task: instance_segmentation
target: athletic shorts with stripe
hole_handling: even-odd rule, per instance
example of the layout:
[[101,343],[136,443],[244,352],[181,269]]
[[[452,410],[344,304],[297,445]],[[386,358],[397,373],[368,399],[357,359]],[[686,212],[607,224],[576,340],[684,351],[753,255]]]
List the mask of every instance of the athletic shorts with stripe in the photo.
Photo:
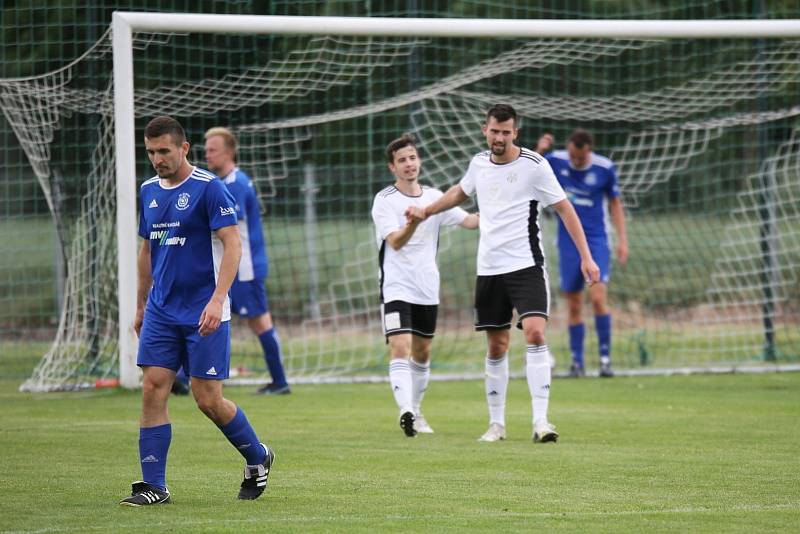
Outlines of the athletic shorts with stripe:
[[521,329],[521,319],[530,316],[541,316],[548,319],[549,313],[549,285],[546,271],[540,266],[534,266],[519,270],[497,275],[477,276],[475,298],[475,329],[479,331],[484,330],[497,330],[510,328],[514,308],[518,315],[517,327]]
[[386,337],[398,334],[409,333],[426,338],[433,338],[435,333],[438,310],[438,305],[424,305],[409,303],[404,301],[396,300],[381,304],[382,323]]

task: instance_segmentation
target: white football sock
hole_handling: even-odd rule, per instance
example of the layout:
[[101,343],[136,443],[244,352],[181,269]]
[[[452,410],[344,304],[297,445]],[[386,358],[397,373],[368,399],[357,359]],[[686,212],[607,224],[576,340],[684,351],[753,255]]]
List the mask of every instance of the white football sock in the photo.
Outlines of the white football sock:
[[421,403],[428,385],[430,376],[430,367],[428,362],[424,363],[420,363],[411,358],[409,364],[412,381],[412,404],[415,415],[421,415]]
[[485,389],[490,418],[490,424],[495,423],[505,426],[505,417],[506,395],[509,376],[509,369],[507,352],[499,358],[493,359],[487,355],[485,365]]
[[526,362],[526,372],[529,389],[532,398],[533,420],[535,422],[542,420],[547,422],[547,417],[551,380],[550,355],[547,345],[527,345]]
[[390,383],[396,403],[402,412],[413,411],[412,402],[412,377],[408,360],[400,359],[392,359],[390,363],[389,370]]

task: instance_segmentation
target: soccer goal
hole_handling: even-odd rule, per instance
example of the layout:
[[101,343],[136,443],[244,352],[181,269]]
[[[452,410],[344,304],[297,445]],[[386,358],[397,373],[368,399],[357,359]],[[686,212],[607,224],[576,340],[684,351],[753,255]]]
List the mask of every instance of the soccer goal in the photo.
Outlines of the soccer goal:
[[[576,126],[592,131],[597,151],[615,161],[629,224],[630,260],[623,268],[615,264],[609,288],[614,320],[613,359],[616,369],[628,373],[790,368],[800,362],[800,26],[799,20],[683,21],[407,19],[199,15],[116,12],[110,32],[78,60],[54,73],[0,84],[3,109],[59,223],[65,271],[62,310],[55,340],[23,389],[33,391],[88,387],[106,377],[118,377],[126,388],[139,385],[133,318],[135,313],[138,185],[153,173],[143,149],[142,126],[155,115],[168,114],[182,121],[194,146],[193,161],[203,166],[202,133],[211,126],[230,126],[239,137],[239,165],[253,176],[261,199],[270,266],[269,302],[282,339],[286,369],[293,381],[362,380],[385,374],[386,350],[380,327],[377,254],[369,212],[373,195],[392,181],[382,154],[386,143],[406,132],[418,139],[423,163],[421,181],[444,189],[461,178],[472,155],[486,147],[479,128],[488,105],[510,102],[522,116],[519,144],[532,148],[543,131],[553,132],[558,148]],[[444,231],[439,246],[442,289],[439,325],[433,351],[433,378],[479,376],[486,342],[471,329],[477,233]],[[544,231],[554,300],[548,334],[561,370],[569,365],[564,304],[559,300],[554,218],[545,216]],[[234,331],[232,367],[255,373],[235,381],[264,380],[256,340],[242,327]],[[595,360],[591,306],[585,305],[588,364]],[[75,202],[61,202],[64,184],[73,184]]]

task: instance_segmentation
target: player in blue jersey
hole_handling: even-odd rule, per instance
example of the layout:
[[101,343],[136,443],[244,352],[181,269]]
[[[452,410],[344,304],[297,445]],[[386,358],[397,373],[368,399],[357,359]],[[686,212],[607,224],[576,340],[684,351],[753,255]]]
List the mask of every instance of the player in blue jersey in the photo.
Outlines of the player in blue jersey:
[[290,390],[283,367],[279,339],[273,325],[264,282],[268,274],[268,264],[261,222],[259,202],[251,178],[236,166],[237,140],[228,128],[216,127],[205,132],[205,156],[209,169],[219,176],[235,199],[240,233],[242,240],[242,254],[238,274],[231,288],[232,312],[245,318],[249,327],[258,338],[262,347],[266,364],[272,378],[271,382],[258,389],[258,393],[270,395],[290,394]]
[[139,451],[143,480],[133,483],[131,496],[120,501],[121,505],[136,506],[170,503],[171,496],[166,484],[166,464],[172,433],[167,407],[170,390],[177,370],[183,366],[192,377],[191,388],[199,409],[218,426],[224,435],[245,459],[244,477],[238,497],[249,500],[259,497],[264,491],[274,458],[274,452],[261,442],[241,409],[222,396],[222,382],[229,373],[230,341],[228,291],[237,271],[241,250],[234,200],[223,184],[210,173],[192,166],[186,158],[189,148],[182,125],[170,117],[162,116],[151,120],[144,132],[146,150],[157,175],[141,184],[139,234],[144,239],[138,257],[137,309],[134,327],[140,338],[137,362],[143,373],[142,406],[140,421]]
[[[546,133],[538,140],[537,151],[545,156],[575,209],[582,224],[591,252],[601,271],[600,282],[590,287],[589,293],[594,312],[600,362],[600,377],[612,377],[611,358],[611,317],[607,294],[607,287],[610,280],[611,262],[607,223],[607,213],[613,222],[617,236],[617,258],[620,265],[625,265],[628,255],[628,245],[624,211],[620,196],[615,166],[611,160],[593,152],[594,141],[592,136],[587,130],[577,129],[569,137],[566,150],[551,151],[554,141],[552,134]],[[582,315],[584,280],[580,267],[580,257],[563,224],[559,221],[558,239],[560,283],[568,305],[568,328],[572,362],[569,376],[578,377],[584,374],[584,344],[585,330]]]

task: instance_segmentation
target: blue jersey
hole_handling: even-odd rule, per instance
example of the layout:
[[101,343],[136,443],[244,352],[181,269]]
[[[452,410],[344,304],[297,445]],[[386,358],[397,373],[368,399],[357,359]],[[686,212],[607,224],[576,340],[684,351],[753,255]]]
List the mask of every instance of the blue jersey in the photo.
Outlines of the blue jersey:
[[[571,164],[566,149],[549,153],[545,156],[550,164],[557,179],[573,205],[583,227],[584,232],[588,241],[606,243],[607,236],[606,199],[620,196],[616,172],[613,162],[607,158],[591,152],[591,164],[583,169],[576,169]],[[572,244],[572,240],[559,217],[558,243],[562,245],[567,243]]]
[[[139,224],[139,235],[150,243],[153,284],[147,303],[146,313],[157,315],[162,320],[177,324],[196,326],[201,314],[214,292],[223,252],[222,242],[213,232],[218,229],[236,225],[236,213],[234,200],[223,184],[207,171],[195,168],[188,178],[177,186],[165,187],[157,176],[145,181],[140,188],[141,209]],[[223,321],[230,318],[229,303],[227,298],[223,308]]]
[[268,266],[265,243],[261,223],[259,202],[251,179],[248,175],[236,167],[228,176],[224,178],[224,182],[234,198],[242,244],[242,254],[238,274],[238,281],[264,280],[268,273]]

